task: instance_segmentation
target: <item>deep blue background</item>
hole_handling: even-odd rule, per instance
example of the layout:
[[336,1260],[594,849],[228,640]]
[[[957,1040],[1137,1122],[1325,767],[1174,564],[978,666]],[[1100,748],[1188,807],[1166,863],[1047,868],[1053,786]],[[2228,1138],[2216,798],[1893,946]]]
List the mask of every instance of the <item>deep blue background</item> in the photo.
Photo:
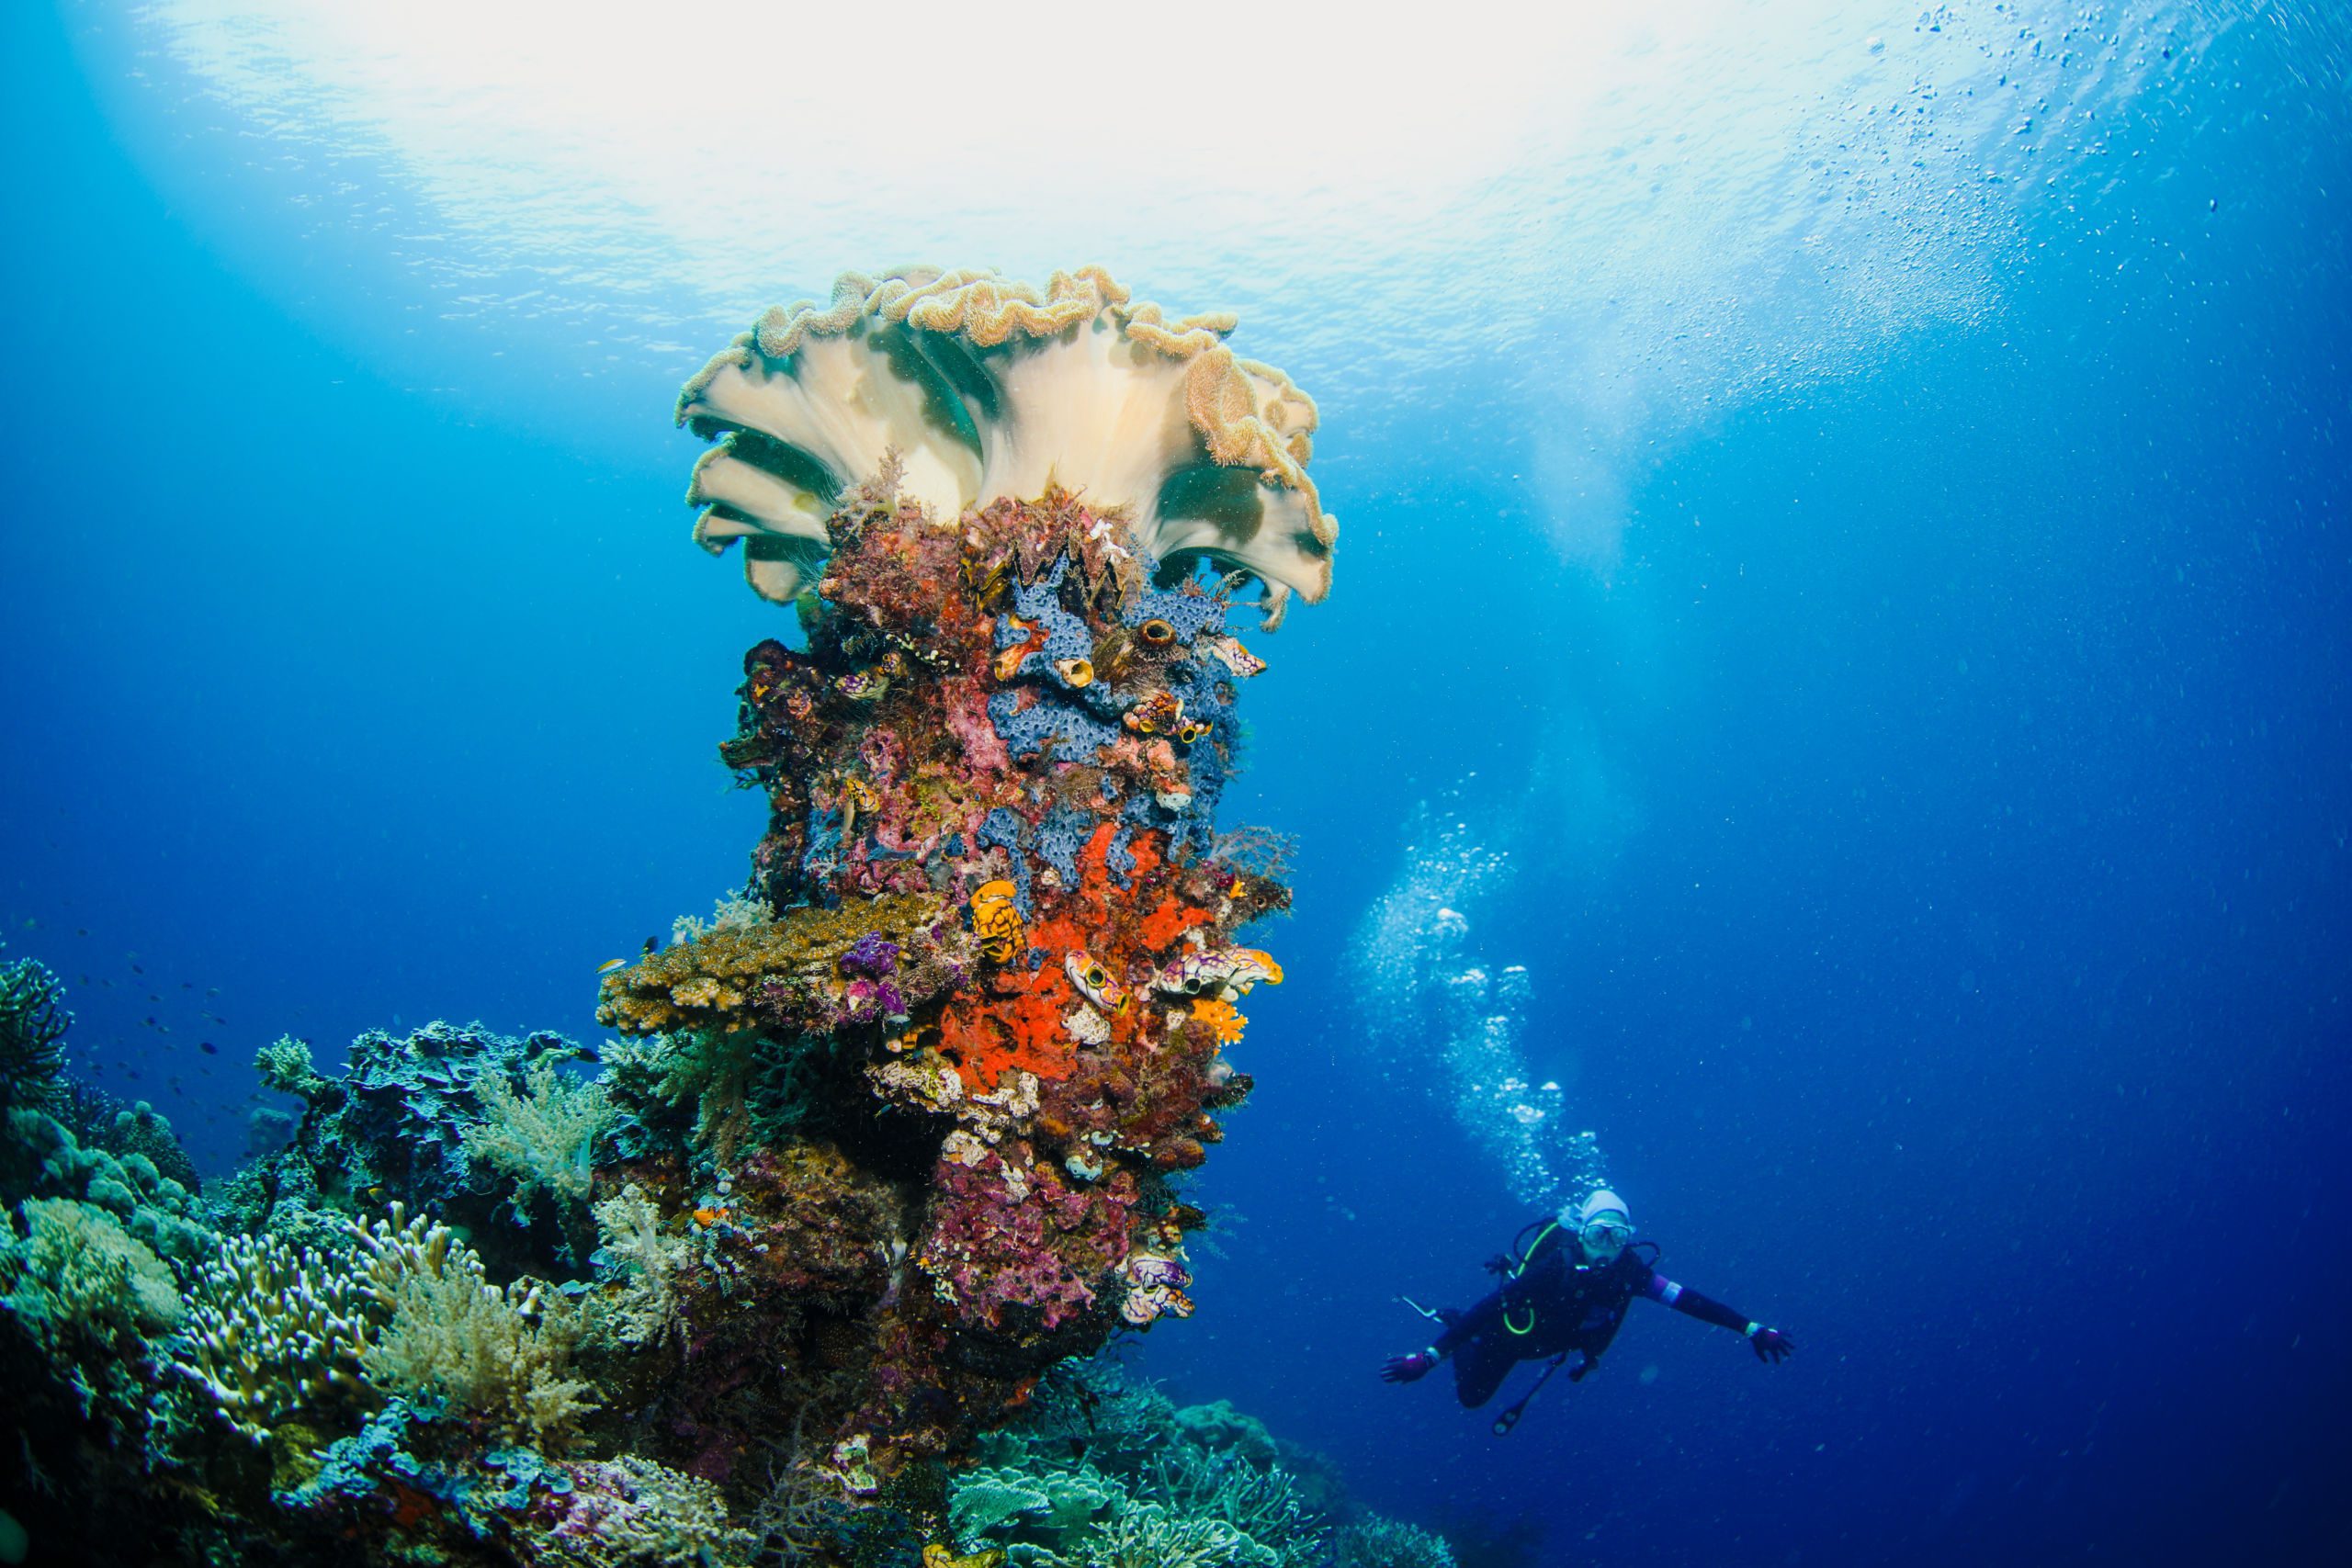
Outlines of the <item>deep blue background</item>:
[[[2153,130],[2176,176],[2133,186],[2010,275],[1995,321],[1905,343],[1867,374],[1749,407],[1639,475],[1624,566],[1606,586],[1555,564],[1511,485],[1525,437],[1475,385],[1428,388],[1404,423],[1327,404],[1317,472],[1347,529],[1333,602],[1295,615],[1246,706],[1259,742],[1230,813],[1302,834],[1297,918],[1268,933],[1292,979],[1259,999],[1242,1060],[1262,1087],[1199,1184],[1228,1220],[1193,1322],[1154,1332],[1140,1359],[1188,1398],[1227,1395],[1343,1461],[1367,1496],[1397,1513],[1547,1527],[1542,1562],[1781,1563],[2304,1560],[2346,1547],[2347,1224],[2351,562],[2344,484],[2351,221],[2340,81],[2307,103]],[[288,1031],[334,1047],[362,1028],[446,1016],[590,1033],[594,968],[737,882],[760,815],[715,761],[741,653],[775,617],[684,540],[687,441],[666,425],[674,378],[621,370],[582,392],[560,434],[435,388],[427,366],[318,336],[312,299],[262,292],[172,214],[122,148],[54,18],[17,6],[5,19],[7,353],[0,355],[0,684],[6,936],[74,981],[78,1055],[103,1084],[155,1100],[216,1168],[239,1151],[254,1047]],[[1420,1337],[1394,1295],[1464,1299],[1522,1217],[1416,1066],[1366,1051],[1344,951],[1357,919],[1397,871],[1411,808],[1455,786],[1465,817],[1510,817],[1539,749],[1566,745],[1604,772],[1627,817],[1602,826],[1564,805],[1477,928],[1483,952],[1533,970],[1535,1066],[1562,1075],[1672,1273],[1793,1333],[1800,1358],[1767,1371],[1727,1336],[1646,1310],[1583,1387],[1555,1386],[1506,1443],[1431,1383],[1386,1389],[1371,1370]]]

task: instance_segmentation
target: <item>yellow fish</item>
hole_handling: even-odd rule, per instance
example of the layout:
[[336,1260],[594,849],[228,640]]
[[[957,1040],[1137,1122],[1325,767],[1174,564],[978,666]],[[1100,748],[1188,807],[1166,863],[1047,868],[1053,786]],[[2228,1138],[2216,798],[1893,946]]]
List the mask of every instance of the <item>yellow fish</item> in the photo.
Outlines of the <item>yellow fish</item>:
[[628,966],[628,960],[616,958],[604,963],[599,967],[597,972],[601,976],[609,974]]

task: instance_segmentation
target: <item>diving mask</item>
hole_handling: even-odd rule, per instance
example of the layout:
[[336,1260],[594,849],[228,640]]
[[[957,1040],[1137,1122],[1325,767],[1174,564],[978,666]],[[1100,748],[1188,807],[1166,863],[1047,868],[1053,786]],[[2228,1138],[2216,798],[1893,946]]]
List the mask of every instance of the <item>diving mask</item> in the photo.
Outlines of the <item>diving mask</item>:
[[1597,1263],[1611,1263],[1633,1239],[1633,1228],[1626,1215],[1613,1212],[1603,1212],[1584,1222],[1578,1232],[1579,1240],[1586,1254]]

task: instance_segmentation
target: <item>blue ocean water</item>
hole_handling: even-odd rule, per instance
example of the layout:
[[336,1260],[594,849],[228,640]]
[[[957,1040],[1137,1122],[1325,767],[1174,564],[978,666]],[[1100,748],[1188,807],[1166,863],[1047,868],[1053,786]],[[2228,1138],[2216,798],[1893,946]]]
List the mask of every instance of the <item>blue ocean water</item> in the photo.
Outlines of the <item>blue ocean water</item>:
[[[2086,10],[2024,49],[2018,11],[1956,6],[1849,28],[1861,61],[1966,34],[2022,50],[1971,89],[2070,51],[2103,85],[2054,76],[2097,128],[2044,143],[2048,166],[1971,148],[1982,182],[1959,192],[1952,141],[1844,127],[1851,222],[1710,206],[1767,186],[1699,182],[1670,122],[1613,125],[1591,167],[1649,162],[1557,210],[1477,170],[1397,253],[1328,258],[1108,235],[1102,258],[1138,290],[1192,309],[1239,305],[1239,336],[1323,400],[1315,473],[1343,529],[1333,599],[1293,615],[1244,708],[1255,739],[1227,815],[1299,835],[1296,917],[1265,932],[1290,977],[1254,1014],[1243,1057],[1261,1087],[1197,1184],[1220,1220],[1191,1323],[1160,1325],[1133,1355],[1188,1398],[1230,1397],[1338,1460],[1375,1506],[1559,1563],[2324,1560],[2346,1547],[2346,1111],[2352,1111],[2352,746],[2345,695],[2352,599],[2345,482],[2352,122],[2344,25],[2305,8]],[[168,1112],[209,1170],[243,1154],[257,1045],[443,1017],[591,1035],[595,968],[738,884],[763,816],[716,761],[741,654],[777,617],[684,541],[687,440],[665,418],[680,377],[759,309],[919,242],[944,261],[1012,264],[1001,219],[881,233],[830,209],[815,260],[739,282],[616,241],[616,293],[555,216],[533,258],[386,116],[364,144],[305,142],[240,97],[207,97],[184,17],[24,6],[6,27],[5,464],[6,941],[68,979],[83,1068]],[[1507,1440],[1434,1381],[1396,1390],[1373,1373],[1424,1330],[1396,1297],[1464,1302],[1535,1203],[1510,1158],[1588,1128],[1669,1273],[1791,1333],[1797,1358],[1765,1369],[1724,1333],[1641,1307],[1594,1378],[1550,1386]],[[1807,256],[1803,273],[1702,258],[1643,231],[1719,223]],[[1642,265],[1577,249],[1529,284],[1512,218],[1609,229]],[[1479,284],[1408,310],[1380,273],[1453,248]],[[1930,122],[1959,92],[1888,91],[1886,114]],[[2047,82],[1993,133],[2065,118]],[[1058,243],[1098,209],[1039,220]]]

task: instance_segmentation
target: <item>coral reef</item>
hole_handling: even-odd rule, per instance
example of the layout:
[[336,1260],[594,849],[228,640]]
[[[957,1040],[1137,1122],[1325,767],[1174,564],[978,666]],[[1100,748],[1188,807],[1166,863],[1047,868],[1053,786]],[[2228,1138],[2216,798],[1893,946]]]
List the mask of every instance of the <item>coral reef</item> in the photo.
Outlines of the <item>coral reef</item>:
[[[899,491],[888,472],[850,495],[827,524],[828,553],[803,651],[764,642],[747,656],[740,734],[721,750],[772,806],[747,899],[770,912],[735,915],[605,977],[599,1019],[638,1042],[606,1053],[616,1102],[659,1162],[636,1177],[689,1213],[740,1308],[775,1268],[743,1263],[739,1234],[799,1256],[809,1238],[779,1236],[748,1202],[800,1146],[809,1192],[865,1183],[860,1270],[808,1269],[765,1333],[819,1332],[811,1309],[837,1314],[826,1342],[863,1339],[873,1373],[837,1430],[864,1438],[882,1475],[909,1456],[950,1453],[1046,1364],[1192,1306],[1172,1181],[1223,1134],[1214,1114],[1249,1091],[1221,1055],[1240,1034],[1239,1001],[1281,968],[1233,933],[1288,903],[1279,881],[1216,854],[1214,807],[1230,768],[1234,671],[1221,592],[1163,574],[1125,523],[1057,491],[1029,503],[998,500],[948,525]],[[709,1358],[733,1336],[688,1329],[689,1356]],[[698,1433],[735,1425],[707,1409],[684,1419]],[[708,1193],[688,1193],[685,1176],[707,1161]],[[690,1269],[681,1300],[691,1326],[697,1297]]]
[[302,1112],[287,1145],[263,1158],[242,1187],[248,1225],[281,1229],[300,1221],[279,1210],[328,1210],[346,1217],[395,1203],[435,1213],[466,1231],[478,1251],[501,1268],[548,1274],[577,1269],[594,1244],[588,1207],[594,1141],[612,1127],[605,1089],[576,1082],[563,1069],[595,1055],[561,1035],[543,1031],[517,1038],[436,1021],[402,1037],[372,1031],[353,1041],[345,1072],[333,1079],[317,1073],[309,1043],[287,1037],[259,1051],[254,1063],[266,1085],[302,1101]]
[[259,1051],[262,1081],[298,1106],[248,1166],[203,1192],[164,1120],[70,1084],[54,977],[30,961],[0,967],[0,1198],[15,1210],[0,1257],[0,1367],[23,1392],[0,1444],[139,1513],[119,1546],[59,1512],[50,1485],[0,1483],[0,1504],[95,1561],[356,1561],[370,1563],[1309,1564],[1350,1537],[1332,1479],[1227,1407],[1185,1412],[1083,1365],[1115,1337],[1192,1314],[1187,1183],[1252,1085],[1226,1055],[1244,1038],[1243,1004],[1283,975],[1242,932],[1289,906],[1279,840],[1217,830],[1219,801],[1239,761],[1238,685],[1267,669],[1227,624],[1250,580],[1266,624],[1328,592],[1334,529],[1305,472],[1315,407],[1280,373],[1232,355],[1224,316],[1172,321],[1091,269],[1032,290],[983,273],[843,279],[832,307],[773,311],[684,389],[680,419],[717,443],[692,481],[706,545],[743,537],[753,586],[796,606],[799,635],[751,649],[722,761],[769,808],[745,886],[600,981],[601,1048],[446,1023],[360,1036],[337,1071],[292,1036]]
[[276,1495],[282,1515],[314,1530],[322,1550],[357,1540],[371,1544],[367,1561],[520,1563],[561,1568],[737,1568],[751,1562],[751,1536],[731,1523],[718,1488],[645,1459],[625,1455],[610,1461],[555,1461],[527,1448],[481,1448],[464,1428],[397,1397],[356,1433],[333,1443],[308,1481]]
[[843,279],[831,308],[774,311],[687,386],[680,419],[717,443],[692,486],[707,545],[746,537],[753,586],[797,606],[803,646],[766,640],[746,655],[738,731],[720,754],[771,807],[747,887],[602,982],[598,1020],[627,1037],[605,1053],[619,1179],[639,1197],[602,1206],[604,1277],[585,1301],[596,1333],[644,1355],[668,1345],[693,1374],[655,1399],[676,1462],[721,1477],[790,1421],[831,1430],[826,1462],[851,1495],[875,1496],[908,1464],[953,1454],[1019,1404],[1044,1367],[1193,1306],[1176,1179],[1200,1165],[1251,1080],[1227,1063],[1248,993],[1282,972],[1235,933],[1288,904],[1266,836],[1217,839],[1216,807],[1238,761],[1237,684],[1266,668],[1229,629],[1233,591],[1256,576],[1269,615],[1328,590],[1331,529],[1303,471],[1314,409],[1278,374],[1232,358],[1222,319],[1172,324],[1092,271],[1031,291],[981,273]]
[[983,1440],[983,1463],[957,1476],[948,1512],[960,1551],[1001,1550],[1018,1568],[1125,1568],[1131,1563],[1180,1568],[1318,1568],[1334,1561],[1365,1568],[1453,1568],[1453,1556],[1441,1537],[1354,1506],[1320,1457],[1272,1438],[1259,1423],[1225,1404],[1178,1409],[1154,1390],[1126,1382],[1114,1365],[1070,1363],[1047,1375],[1027,1416]]
[[1456,1560],[1449,1543],[1440,1535],[1405,1522],[1383,1517],[1351,1522],[1335,1533],[1331,1556],[1332,1568],[1453,1568]]

